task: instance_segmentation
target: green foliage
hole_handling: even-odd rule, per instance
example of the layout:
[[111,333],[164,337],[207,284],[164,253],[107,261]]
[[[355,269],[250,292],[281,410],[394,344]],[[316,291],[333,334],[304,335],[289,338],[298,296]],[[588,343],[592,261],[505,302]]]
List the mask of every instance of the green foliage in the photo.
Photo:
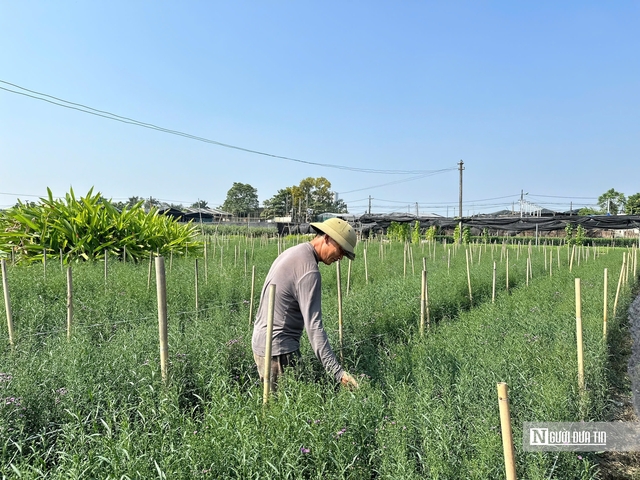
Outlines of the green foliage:
[[601,215],[607,212],[603,212],[601,209],[597,209],[590,207],[584,207],[578,211],[578,215],[584,216],[593,215]]
[[237,216],[246,216],[257,210],[259,206],[257,189],[248,184],[234,182],[232,186],[227,193],[227,196],[223,205],[222,204],[222,209]]
[[347,213],[347,205],[341,200],[334,200],[334,196],[331,190],[331,182],[324,177],[307,177],[301,181],[299,185],[281,189],[270,199],[263,201],[265,209],[261,215],[266,218],[272,218],[276,216],[292,216],[295,221],[304,222],[308,220],[312,221],[319,215],[323,213]]
[[435,225],[431,225],[427,230],[425,234],[425,238],[430,241],[434,240],[437,234],[438,229]]
[[411,242],[414,244],[419,244],[421,239],[420,230],[420,226],[419,221],[415,221],[413,228],[411,232]]
[[[471,235],[470,228],[466,226],[464,226],[462,232],[462,243],[465,244],[469,244],[471,240]],[[454,239],[454,243],[458,243],[460,239],[460,228],[459,224],[457,224],[454,230],[454,234],[453,235]]]
[[598,197],[598,203],[602,209],[604,213],[610,212],[613,215],[623,212],[625,208],[626,200],[625,195],[612,188]]
[[130,208],[119,211],[99,194],[93,195],[93,188],[83,197],[77,200],[72,189],[63,200],[55,200],[48,188],[48,198],[41,199],[39,205],[20,204],[0,214],[0,252],[16,251],[18,262],[42,261],[45,250],[48,256],[57,256],[61,253],[66,261],[75,260],[90,260],[104,257],[105,251],[113,255],[122,255],[125,249],[127,258],[134,261],[148,258],[150,252],[168,253],[174,251],[179,254],[198,249],[201,245],[196,240],[196,229],[190,225],[181,224],[170,218],[158,214],[155,210],[147,213],[141,208],[142,200]]
[[[15,349],[6,342],[6,329],[0,332],[0,463],[7,478],[146,478],[349,479],[392,478],[489,479],[505,477],[495,391],[497,381],[508,383],[517,467],[523,478],[600,478],[595,454],[522,452],[521,434],[524,421],[608,421],[610,359],[627,313],[609,318],[609,343],[602,342],[602,268],[619,269],[622,252],[612,250],[569,271],[565,258],[549,278],[542,251],[533,248],[533,281],[525,288],[525,262],[510,255],[510,293],[499,287],[495,304],[491,303],[492,267],[501,254],[474,256],[470,277],[474,288],[474,308],[468,303],[465,252],[450,245],[451,270],[447,268],[448,253],[438,245],[437,261],[429,259],[429,293],[432,324],[423,337],[418,334],[420,273],[403,275],[404,244],[384,244],[384,259],[369,248],[369,283],[365,283],[363,263],[353,262],[350,292],[344,292],[344,365],[362,384],[357,392],[339,388],[323,371],[305,338],[302,343],[302,367],[299,377],[286,373],[266,408],[262,406],[262,390],[252,356],[248,315],[251,284],[241,261],[235,262],[233,252],[238,246],[245,250],[247,238],[223,238],[215,251],[209,249],[207,281],[200,266],[200,312],[194,313],[193,258],[176,259],[167,265],[169,324],[169,382],[165,387],[160,376],[156,308],[153,290],[147,291],[147,265],[109,261],[109,282],[105,285],[102,265],[89,261],[74,266],[74,329],[68,342],[62,325],[66,308],[64,271],[50,266],[45,278],[39,265],[8,267],[17,337]],[[323,318],[332,346],[338,346],[336,266],[322,266]],[[582,278],[586,392],[578,392],[575,365],[575,276]],[[258,240],[250,261],[256,265],[256,285],[261,285],[277,252],[276,241],[260,247]],[[619,312],[627,312],[632,290],[626,286],[621,292]],[[499,262],[497,285],[505,286],[504,262]]]
[[625,207],[625,213],[628,215],[640,215],[640,192],[628,197]]
[[565,227],[565,240],[566,244],[570,246],[575,244],[574,227],[573,225],[569,223]]
[[408,223],[395,222],[391,222],[387,230],[387,237],[392,241],[407,242],[410,237],[410,228]]

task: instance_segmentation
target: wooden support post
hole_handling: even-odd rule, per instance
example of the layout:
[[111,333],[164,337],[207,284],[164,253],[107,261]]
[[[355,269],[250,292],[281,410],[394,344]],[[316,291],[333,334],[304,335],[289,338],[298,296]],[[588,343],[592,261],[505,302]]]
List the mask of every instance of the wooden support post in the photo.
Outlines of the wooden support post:
[[268,305],[267,326],[265,350],[263,380],[264,378],[263,395],[263,405],[267,404],[270,391],[272,390],[271,371],[271,357],[272,345],[273,323],[275,300],[276,285],[272,284],[269,286],[268,297]]
[[342,300],[341,277],[341,261],[339,260],[335,262],[336,264],[336,275],[337,291],[338,311],[339,341],[340,349],[339,347],[341,363],[344,363],[343,344],[343,331]]
[[199,287],[198,283],[199,279],[198,270],[198,260],[196,257],[195,262],[195,268],[194,283],[195,305],[195,314],[196,318],[198,317],[199,305],[199,292],[198,294]]
[[367,250],[365,247],[363,250],[363,254],[365,273],[365,279],[367,285],[368,283],[368,273],[367,254]]
[[71,337],[71,333],[73,313],[73,292],[72,271],[71,266],[67,266],[67,304],[67,340],[69,341]]
[[499,407],[504,459],[505,463],[506,480],[516,480],[515,460],[509,404],[508,391],[508,387],[506,383],[502,382],[497,384]]
[[151,276],[152,272],[153,258],[153,252],[150,252],[150,258],[148,268],[148,280],[147,291],[151,290],[150,289]]
[[159,332],[160,360],[162,381],[166,385],[168,381],[168,342],[167,319],[166,286],[166,280],[164,260],[163,256],[158,256],[155,260],[157,298],[158,310]]
[[346,294],[349,294],[350,290],[351,271],[352,261],[353,260],[349,259],[348,268],[347,277]]
[[603,303],[604,307],[603,318],[603,336],[606,340],[607,334],[607,325],[608,303],[608,269],[604,267],[604,294]]
[[496,287],[496,263],[494,260],[493,264],[493,268],[492,287],[492,303],[495,303]]
[[425,296],[426,284],[426,270],[423,269],[421,276],[421,282],[420,305],[420,321],[419,328],[420,336],[424,336],[425,316],[425,306],[426,302],[425,300],[426,294]]
[[584,392],[584,371],[583,348],[581,308],[581,283],[580,278],[576,278],[575,283],[576,316],[576,331],[577,347],[578,369],[578,385],[581,392]]
[[6,265],[6,259],[0,260],[1,264],[2,281],[3,287],[4,298],[8,332],[10,345],[14,346],[14,330],[13,323],[11,306],[9,292],[8,281],[8,277]]
[[254,302],[255,280],[255,265],[252,266],[251,287],[251,291],[249,303],[249,324],[250,326],[253,322],[253,310]]
[[623,252],[623,261],[621,269],[614,302],[613,315],[615,318],[617,310],[617,307],[620,291],[622,284],[626,267],[626,258],[625,253],[627,252]]
[[470,276],[469,255],[469,250],[467,247],[466,252],[466,265],[467,273],[468,287],[470,303],[471,305],[473,304],[472,293],[471,281]]

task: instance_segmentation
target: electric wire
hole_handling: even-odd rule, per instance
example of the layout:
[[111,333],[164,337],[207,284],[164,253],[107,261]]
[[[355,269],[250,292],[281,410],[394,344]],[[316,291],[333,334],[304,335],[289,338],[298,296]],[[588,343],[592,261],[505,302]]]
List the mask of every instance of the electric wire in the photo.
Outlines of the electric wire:
[[[394,175],[428,175],[440,173],[440,170],[433,171],[425,170],[403,170],[363,168],[309,161],[270,153],[221,142],[179,131],[166,128],[150,123],[144,122],[102,110],[96,109],[83,104],[73,102],[40,92],[34,91],[10,82],[0,80],[1,83],[23,90],[23,92],[17,91],[4,87],[0,88],[5,91],[50,103],[62,107],[78,111],[111,120],[155,130],[166,133],[183,137],[202,142],[258,155],[327,168],[331,168],[355,172]],[[452,167],[444,171],[457,170],[457,167]]]

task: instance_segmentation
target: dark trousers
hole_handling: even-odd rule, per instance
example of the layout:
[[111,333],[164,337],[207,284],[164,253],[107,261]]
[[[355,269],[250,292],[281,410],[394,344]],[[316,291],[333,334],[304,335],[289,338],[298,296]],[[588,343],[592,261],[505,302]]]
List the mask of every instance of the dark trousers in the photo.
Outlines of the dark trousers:
[[[271,357],[270,368],[270,390],[275,391],[277,384],[278,377],[284,373],[285,368],[290,367],[295,367],[300,359],[301,355],[299,350],[288,353],[274,356]],[[254,354],[254,360],[257,367],[261,382],[264,383],[265,365],[265,357]]]

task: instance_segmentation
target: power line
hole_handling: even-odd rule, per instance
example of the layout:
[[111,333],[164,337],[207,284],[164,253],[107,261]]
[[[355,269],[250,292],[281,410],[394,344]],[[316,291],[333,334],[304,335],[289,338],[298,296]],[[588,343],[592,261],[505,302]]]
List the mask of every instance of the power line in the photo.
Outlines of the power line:
[[55,105],[112,120],[155,130],[223,147],[274,158],[305,164],[363,173],[387,174],[396,175],[428,175],[442,172],[439,170],[435,171],[423,170],[393,170],[362,168],[308,161],[269,153],[233,145],[162,127],[133,119],[90,107],[82,104],[69,101],[50,95],[32,90],[0,79],[1,83],[23,90],[22,92],[3,87],[0,88],[8,92],[47,102]]

